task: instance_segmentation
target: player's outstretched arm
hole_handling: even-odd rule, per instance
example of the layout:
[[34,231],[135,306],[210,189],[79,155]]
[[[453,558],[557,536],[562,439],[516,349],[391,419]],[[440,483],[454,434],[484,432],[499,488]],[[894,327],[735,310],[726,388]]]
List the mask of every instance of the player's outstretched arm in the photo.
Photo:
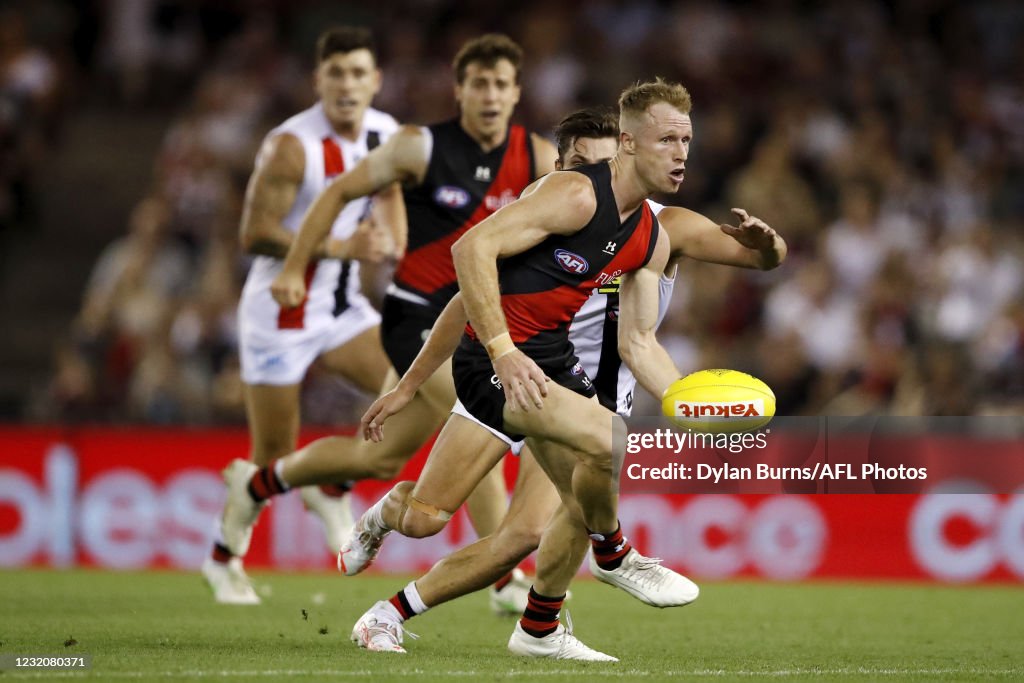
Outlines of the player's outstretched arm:
[[658,313],[659,291],[659,280],[669,257],[670,250],[666,233],[662,228],[653,255],[645,267],[624,276],[620,290],[620,312],[618,338],[618,345],[620,356],[636,377],[639,384],[660,400],[667,387],[680,376],[678,369],[655,335]]
[[521,198],[487,218],[462,236],[452,249],[454,263],[467,314],[478,337],[487,349],[511,410],[528,409],[529,403],[540,407],[546,392],[544,374],[535,363],[515,348],[501,307],[496,260],[524,252],[551,235],[567,235],[576,232],[589,222],[596,210],[596,198],[590,181],[579,173],[557,172],[547,176],[528,188]]
[[361,429],[364,439],[378,442],[383,439],[383,423],[392,415],[402,410],[411,400],[423,383],[433,375],[454,352],[459,343],[468,319],[462,302],[461,293],[457,293],[449,302],[436,321],[426,341],[410,367],[400,380],[396,387],[376,400],[361,418]]
[[[323,243],[329,234],[335,220],[348,202],[377,192],[394,183],[406,182],[422,178],[427,166],[426,149],[421,128],[405,126],[382,145],[371,152],[352,169],[337,178],[321,192],[306,212],[299,230],[289,248],[281,271],[270,287],[273,296],[282,307],[298,306],[305,297],[304,271],[315,253],[317,245]],[[333,258],[348,258],[352,240],[330,242],[332,247],[327,256]]]
[[776,267],[786,258],[787,248],[785,241],[770,227],[758,218],[748,215],[745,210],[733,208],[733,212],[741,221],[739,226],[718,224],[701,214],[682,207],[665,207],[658,216],[659,221],[668,234],[673,258],[687,256],[696,260],[727,265],[768,270]]

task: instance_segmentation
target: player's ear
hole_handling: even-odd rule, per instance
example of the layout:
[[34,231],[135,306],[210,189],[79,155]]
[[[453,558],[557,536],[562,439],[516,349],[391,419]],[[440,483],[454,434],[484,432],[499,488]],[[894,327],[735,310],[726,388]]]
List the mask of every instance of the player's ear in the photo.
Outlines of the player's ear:
[[564,166],[561,158],[560,157],[555,160],[554,164],[554,168],[556,171],[560,171],[564,169]]
[[636,148],[636,141],[635,136],[631,133],[623,130],[620,134],[620,142],[619,149],[625,153],[630,155],[635,154]]

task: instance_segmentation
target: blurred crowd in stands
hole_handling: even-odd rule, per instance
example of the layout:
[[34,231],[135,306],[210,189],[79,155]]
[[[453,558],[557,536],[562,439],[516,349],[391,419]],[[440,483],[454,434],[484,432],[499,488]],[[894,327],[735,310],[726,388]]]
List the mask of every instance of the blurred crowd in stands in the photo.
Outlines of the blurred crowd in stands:
[[[763,273],[685,262],[661,336],[684,372],[712,366],[744,369],[764,379],[777,392],[779,414],[963,415],[1024,412],[1024,5],[1010,0],[867,2],[657,2],[649,0],[491,3],[446,0],[367,3],[210,3],[163,0],[111,0],[97,12],[100,39],[89,77],[106,82],[110,107],[162,102],[180,111],[154,163],[151,189],[130,212],[123,235],[101,254],[56,358],[51,384],[35,416],[55,420],[106,419],[201,423],[242,420],[244,413],[235,344],[235,305],[248,262],[237,241],[240,206],[257,147],[266,130],[311,103],[312,44],[322,26],[349,21],[371,25],[378,36],[385,86],[374,104],[404,122],[429,124],[454,114],[450,59],[465,38],[490,30],[506,31],[526,49],[523,96],[514,119],[544,133],[574,107],[612,103],[625,84],[659,75],[684,83],[693,92],[695,138],[682,191],[665,199],[726,222],[734,205],[764,219],[787,239],[790,257],[779,270]],[[5,222],[19,211],[19,184],[46,137],[56,66],[5,16],[1,29],[3,174],[0,216]],[[307,422],[352,423],[364,402],[338,383],[313,373],[303,406]]]

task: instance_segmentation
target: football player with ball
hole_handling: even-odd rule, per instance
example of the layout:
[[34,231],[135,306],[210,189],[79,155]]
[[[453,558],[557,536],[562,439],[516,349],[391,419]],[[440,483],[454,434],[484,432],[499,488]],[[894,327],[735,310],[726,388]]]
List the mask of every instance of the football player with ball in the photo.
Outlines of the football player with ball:
[[[545,451],[542,468],[533,457],[524,457],[509,512],[498,531],[444,559],[425,575],[386,601],[377,602],[357,623],[351,636],[362,648],[403,653],[403,621],[434,606],[487,585],[539,546],[541,532],[552,519],[558,542],[541,548],[537,579],[528,608],[509,642],[509,649],[520,655],[601,661],[615,660],[584,645],[559,623],[558,614],[567,584],[587,547],[586,523],[595,554],[590,568],[600,580],[621,588],[648,604],[662,607],[686,604],[698,596],[695,584],[634,551],[618,529],[593,530],[574,495],[576,487],[572,472],[580,463],[567,447],[540,436],[526,442]],[[546,377],[531,375],[512,392],[508,374],[493,372],[503,386],[496,390],[507,398],[510,430],[485,424],[461,403],[455,408],[456,424],[480,430],[468,439],[440,439],[418,484],[403,483],[365,514],[356,527],[354,538],[339,556],[339,567],[353,575],[369,564],[391,529],[413,537],[437,533],[460,501],[434,498],[431,478],[450,492],[465,486],[478,468],[464,465],[455,476],[444,467],[431,470],[439,452],[448,452],[451,462],[469,463],[473,457],[503,451],[516,434],[541,431],[534,420],[552,400]],[[647,277],[646,292],[659,291],[643,312],[642,326],[651,333],[663,316],[678,260],[684,256],[716,263],[763,269],[775,268],[786,256],[785,243],[769,226],[737,209],[740,226],[722,226],[688,209],[650,205],[646,207],[658,212],[666,244],[657,270]],[[576,377],[583,376],[578,393],[593,385],[606,409],[589,402],[599,414],[593,420],[579,419],[579,430],[610,424],[608,407],[627,415],[634,378],[621,364],[614,344],[601,345],[608,336],[607,324],[619,322],[617,294],[602,285],[577,313],[569,335],[583,365]],[[383,437],[382,423],[407,403],[421,380],[453,352],[468,317],[460,294],[442,315],[422,352],[396,389],[377,401],[363,418],[364,435],[375,440]],[[601,116],[591,112],[567,117],[558,133],[560,164],[564,167],[606,161],[616,154],[618,140],[598,124],[589,127],[580,121]],[[680,182],[691,130],[688,115],[675,120],[682,123],[651,143],[677,147],[673,179]],[[652,377],[648,366],[645,388],[662,393],[676,370],[665,355],[670,370]],[[545,562],[560,564],[553,581],[546,576]],[[502,349],[493,354],[496,362],[516,349]],[[629,326],[637,326],[624,308],[622,318]],[[660,113],[672,119],[672,109],[659,108]],[[547,432],[556,433],[566,427],[561,423]],[[543,472],[548,471],[557,482],[554,486]],[[595,382],[590,383],[588,373],[596,371]]]

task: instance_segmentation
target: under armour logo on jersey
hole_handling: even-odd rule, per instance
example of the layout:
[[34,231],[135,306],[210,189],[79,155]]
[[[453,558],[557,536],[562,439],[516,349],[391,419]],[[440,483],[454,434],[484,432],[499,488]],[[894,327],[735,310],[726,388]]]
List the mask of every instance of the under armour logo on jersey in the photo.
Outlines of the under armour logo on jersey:
[[502,384],[500,379],[495,373],[490,380],[491,384],[498,390],[502,390]]
[[607,254],[614,255],[617,248],[617,242],[610,241],[602,251]]
[[491,182],[491,169],[486,166],[477,166],[474,177],[476,181]]

